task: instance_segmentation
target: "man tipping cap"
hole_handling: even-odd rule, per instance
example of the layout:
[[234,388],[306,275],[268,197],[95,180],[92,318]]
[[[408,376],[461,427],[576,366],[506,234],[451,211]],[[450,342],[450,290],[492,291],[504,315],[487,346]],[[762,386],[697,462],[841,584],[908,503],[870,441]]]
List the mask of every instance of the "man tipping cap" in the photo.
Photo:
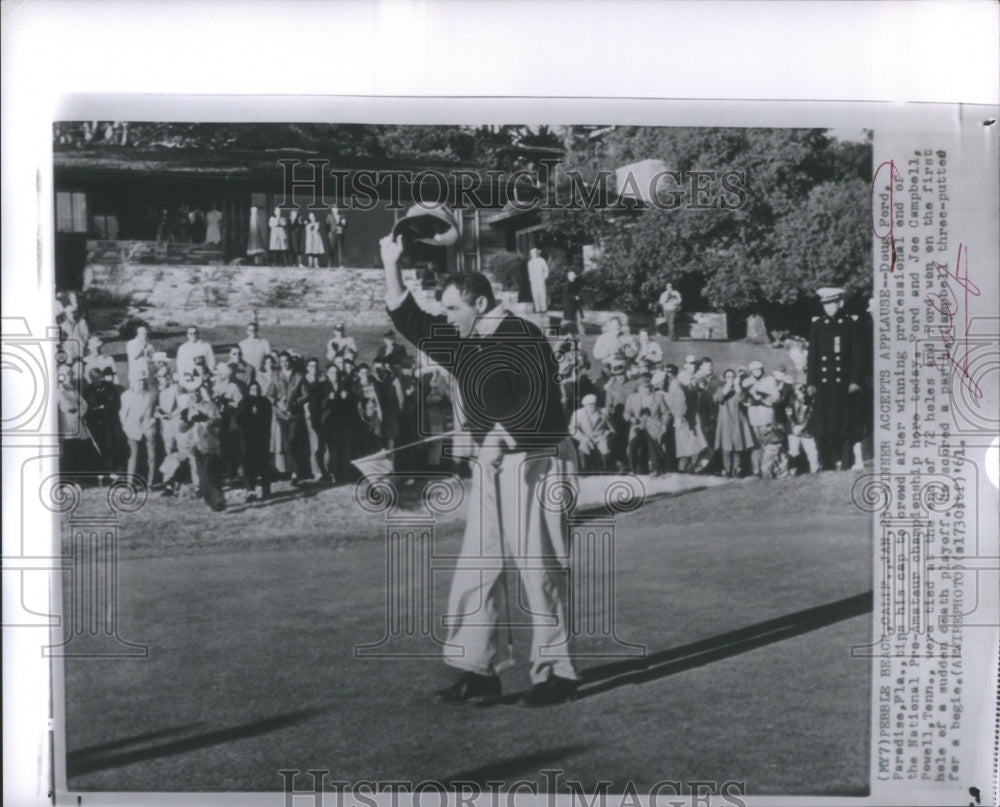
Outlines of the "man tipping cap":
[[816,292],[820,299],[821,304],[836,301],[844,297],[844,289],[839,287],[824,287],[817,290]]

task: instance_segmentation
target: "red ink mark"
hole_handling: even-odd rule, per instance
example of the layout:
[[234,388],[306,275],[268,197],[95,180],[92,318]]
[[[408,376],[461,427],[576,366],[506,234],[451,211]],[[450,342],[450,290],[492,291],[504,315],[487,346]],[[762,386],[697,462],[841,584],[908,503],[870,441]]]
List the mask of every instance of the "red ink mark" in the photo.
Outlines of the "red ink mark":
[[[891,251],[891,260],[889,268],[890,273],[894,271],[897,259],[897,252],[894,239],[893,205],[894,201],[893,178],[903,179],[893,160],[881,162],[876,170],[871,185],[869,201],[871,226],[874,236],[882,241],[889,240]],[[888,198],[888,228],[885,232],[880,233],[874,217],[874,199],[876,186],[881,170],[887,165],[889,169]]]
[[[941,338],[945,348],[944,355],[948,361],[943,363],[940,354],[934,353],[933,363],[939,370],[946,371],[953,367],[959,373],[967,390],[978,399],[983,397],[982,390],[969,374],[968,318],[969,314],[968,303],[969,296],[980,296],[980,289],[969,279],[968,268],[968,252],[967,247],[959,243],[954,274],[946,266],[933,262],[934,267],[940,277],[945,278],[947,294],[927,292],[927,303],[947,320],[947,328],[941,331]],[[964,328],[960,337],[956,332],[956,318],[962,313]],[[962,292],[961,300],[952,285],[952,280]],[[955,358],[960,350],[964,350],[960,362]]]

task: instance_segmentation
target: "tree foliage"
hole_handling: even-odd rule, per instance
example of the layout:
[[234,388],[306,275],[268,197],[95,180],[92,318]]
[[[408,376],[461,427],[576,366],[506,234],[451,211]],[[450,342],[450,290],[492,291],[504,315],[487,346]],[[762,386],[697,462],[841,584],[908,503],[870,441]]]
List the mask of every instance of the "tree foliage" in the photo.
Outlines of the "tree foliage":
[[[572,131],[563,139],[568,152],[562,168],[577,171],[590,182],[601,172],[649,159],[658,159],[687,181],[692,171],[714,172],[716,195],[724,172],[737,172],[746,198],[732,210],[717,205],[706,210],[693,205],[693,182],[683,181],[674,187],[682,194],[675,210],[651,205],[631,213],[608,205],[602,209],[560,209],[545,213],[551,241],[572,253],[585,243],[599,244],[601,282],[586,282],[585,288],[606,288],[614,294],[613,300],[593,301],[639,311],[648,310],[668,280],[686,292],[685,297],[718,309],[748,311],[767,303],[792,304],[812,296],[818,284],[844,285],[850,293],[865,295],[870,288],[871,237],[867,197],[871,166],[871,143],[840,142],[818,129],[678,129],[645,127],[618,127],[595,139]],[[561,198],[567,198],[568,178],[556,181]]]

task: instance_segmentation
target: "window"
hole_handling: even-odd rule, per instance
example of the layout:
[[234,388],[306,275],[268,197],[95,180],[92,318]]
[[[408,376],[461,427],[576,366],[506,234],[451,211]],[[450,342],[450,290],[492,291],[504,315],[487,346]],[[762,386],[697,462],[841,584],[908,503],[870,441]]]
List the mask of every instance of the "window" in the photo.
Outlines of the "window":
[[88,232],[88,226],[86,194],[82,192],[58,191],[56,195],[56,232],[75,233],[84,233]]

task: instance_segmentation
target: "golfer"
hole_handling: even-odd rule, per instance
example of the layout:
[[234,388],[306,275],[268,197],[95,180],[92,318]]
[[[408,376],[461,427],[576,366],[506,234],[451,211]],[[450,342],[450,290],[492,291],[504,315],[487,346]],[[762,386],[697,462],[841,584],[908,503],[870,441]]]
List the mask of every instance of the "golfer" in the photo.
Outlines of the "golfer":
[[444,315],[432,316],[421,308],[404,287],[397,263],[403,249],[402,236],[389,235],[380,242],[387,287],[387,307],[394,326],[410,342],[439,361],[446,361],[455,383],[458,414],[475,457],[467,525],[445,615],[448,645],[461,649],[445,662],[461,671],[454,684],[436,695],[446,703],[488,702],[500,696],[498,620],[509,612],[501,571],[507,558],[516,565],[533,621],[530,675],[533,687],[522,700],[525,705],[545,706],[574,698],[578,679],[569,655],[565,597],[568,555],[565,510],[560,506],[562,485],[573,484],[573,449],[556,379],[557,365],[550,346],[537,326],[508,312],[495,301],[491,282],[481,272],[451,277],[445,282],[441,299]]

